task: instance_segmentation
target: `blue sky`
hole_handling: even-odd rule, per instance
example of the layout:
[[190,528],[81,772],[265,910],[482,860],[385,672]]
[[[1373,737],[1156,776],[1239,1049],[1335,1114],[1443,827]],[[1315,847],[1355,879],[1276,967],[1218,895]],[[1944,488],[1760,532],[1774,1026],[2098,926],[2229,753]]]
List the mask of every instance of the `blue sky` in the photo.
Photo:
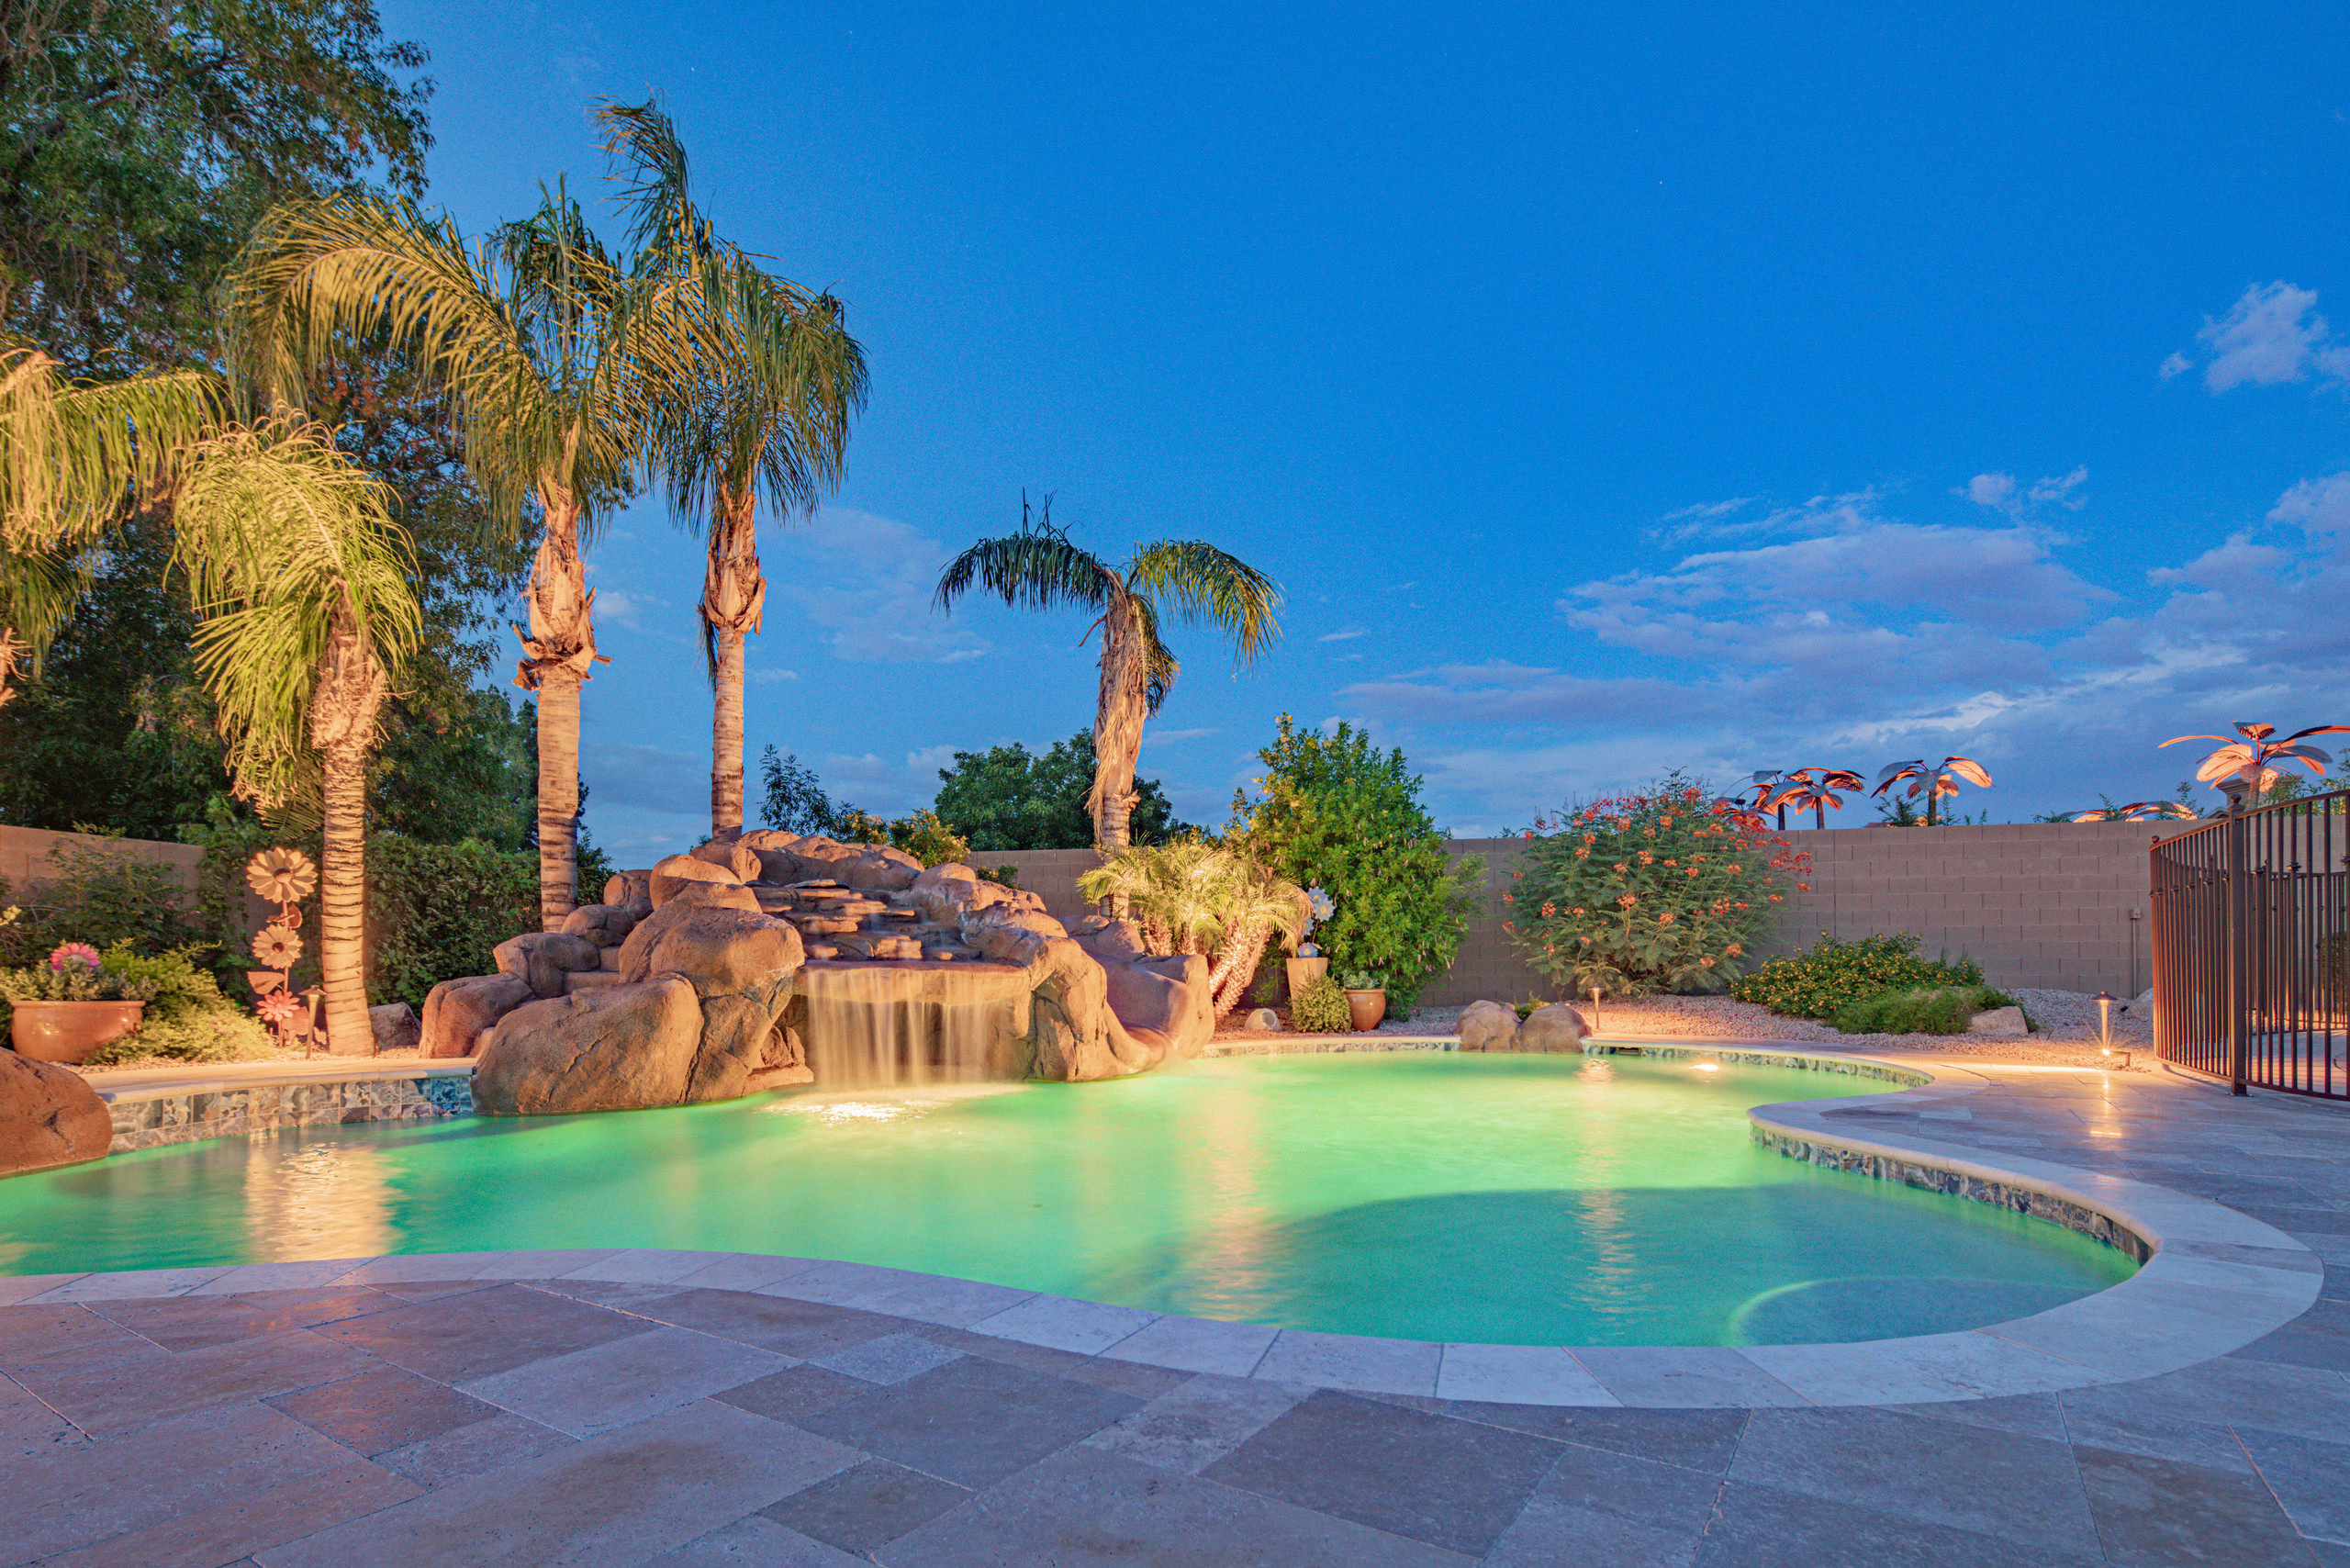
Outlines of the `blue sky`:
[[[532,206],[541,179],[597,183],[589,99],[661,94],[692,149],[699,196],[727,233],[846,301],[874,379],[841,493],[811,528],[763,530],[769,614],[752,654],[748,736],[812,761],[835,794],[891,813],[928,801],[947,754],[1017,739],[1036,747],[1090,723],[1094,677],[1079,617],[928,608],[938,564],[974,537],[1015,526],[1024,486],[1095,548],[1204,536],[1274,575],[1288,591],[1283,644],[1240,678],[1207,633],[1177,632],[1186,668],[1143,754],[1186,816],[1216,823],[1279,713],[1365,723],[1423,771],[1440,823],[1488,832],[1678,765],[1711,776],[1963,752],[1990,767],[1992,821],[2170,790],[2192,761],[2154,743],[2249,718],[2292,727],[2340,719],[2350,651],[2350,11],[2320,6],[2181,8],[1964,7],[1920,20],[1876,8],[1248,7],[1151,17],[1139,7],[463,6],[397,0],[385,25],[434,51],[432,196],[472,230]],[[699,552],[654,498],[633,508],[593,557],[607,666],[584,694],[590,829],[626,856],[659,853],[706,832],[708,704],[693,620]]]

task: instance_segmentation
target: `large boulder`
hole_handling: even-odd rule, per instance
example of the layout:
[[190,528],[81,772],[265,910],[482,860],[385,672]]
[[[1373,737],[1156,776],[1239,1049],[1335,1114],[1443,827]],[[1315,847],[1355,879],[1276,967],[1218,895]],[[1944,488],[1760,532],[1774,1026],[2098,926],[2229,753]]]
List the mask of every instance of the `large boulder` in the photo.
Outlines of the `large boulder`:
[[665,974],[681,975],[691,982],[700,997],[735,994],[766,1007],[771,1019],[780,1012],[804,956],[800,935],[791,924],[754,912],[674,903],[666,906],[637,926],[621,950],[621,974],[628,983],[643,982]]
[[476,1109],[486,1114],[560,1114],[671,1105],[688,1102],[704,1020],[693,985],[679,976],[666,975],[641,983],[598,988],[554,999],[534,1001],[505,1015],[490,1034],[472,1075]]
[[498,972],[524,979],[536,997],[548,998],[565,994],[565,978],[571,973],[595,970],[601,966],[601,946],[584,935],[561,933],[528,932],[498,944],[492,951]]
[[1463,1010],[1458,1026],[1460,1051],[1507,1051],[1518,1048],[1520,1020],[1515,1007],[1485,1000],[1478,1000]]
[[[1078,920],[1069,935],[1104,971],[1108,1004],[1116,1019],[1135,1040],[1154,1052],[1156,1064],[1192,1057],[1214,1036],[1215,1020],[1208,959],[1199,955],[1151,956],[1138,928],[1132,923],[1092,914]],[[1000,924],[1050,937],[1061,931],[1060,922],[1025,911],[1005,913]]]
[[923,869],[920,862],[903,851],[886,846],[844,844],[822,835],[799,835],[774,830],[758,830],[744,834],[738,842],[757,855],[763,868],[761,879],[778,884],[829,879],[850,888],[871,891],[902,891],[912,887]]
[[0,1175],[98,1159],[108,1154],[113,1136],[112,1118],[106,1103],[83,1076],[65,1066],[35,1060],[10,1050],[0,1050]]
[[746,884],[760,879],[763,874],[763,862],[753,848],[737,837],[730,840],[714,840],[688,852],[692,857],[729,871],[738,880]]
[[711,882],[728,885],[741,885],[741,879],[730,869],[688,855],[675,855],[657,862],[650,874],[650,902],[656,911],[685,887],[694,883]]
[[1588,1032],[1580,1014],[1573,1007],[1559,1002],[1537,1008],[1518,1028],[1516,1048],[1526,1051],[1547,1052],[1580,1051]]
[[764,909],[755,889],[746,885],[710,882],[700,882],[683,885],[666,904],[664,908],[678,906],[733,909],[758,913]]
[[426,1058],[460,1058],[474,1055],[479,1036],[512,1011],[532,1001],[535,995],[526,979],[503,973],[490,976],[466,977],[442,982],[429,992],[420,1021],[420,1046]]
[[914,906],[926,919],[944,924],[959,924],[966,919],[980,917],[989,910],[1000,908],[1046,913],[1042,897],[1035,892],[1012,889],[981,878],[966,864],[948,863],[922,871],[908,890]]
[[606,905],[623,907],[642,906],[648,913],[652,904],[650,887],[651,871],[647,868],[619,871],[609,878],[603,890],[603,901]]
[[404,1051],[418,1048],[421,1038],[420,1021],[413,1009],[405,1002],[372,1007],[368,1010],[371,1031],[377,1052]]
[[618,947],[643,915],[650,913],[649,898],[643,906],[603,904],[582,905],[575,908],[561,927],[562,933],[585,937],[599,948]]

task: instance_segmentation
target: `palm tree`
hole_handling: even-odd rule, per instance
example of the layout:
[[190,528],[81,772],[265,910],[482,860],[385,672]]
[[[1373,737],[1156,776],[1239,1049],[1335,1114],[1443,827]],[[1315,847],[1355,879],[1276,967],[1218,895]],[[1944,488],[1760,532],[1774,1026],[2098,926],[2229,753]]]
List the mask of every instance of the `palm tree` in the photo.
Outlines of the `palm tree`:
[[527,584],[528,628],[515,627],[523,653],[514,682],[539,700],[538,835],[543,925],[556,929],[576,904],[579,690],[599,661],[581,552],[610,509],[628,496],[663,401],[692,384],[698,342],[709,335],[697,278],[657,265],[622,265],[594,237],[578,205],[557,185],[535,214],[470,247],[449,219],[429,219],[410,203],[340,196],[281,205],[260,223],[226,295],[233,350],[248,375],[278,403],[297,407],[308,374],[352,342],[382,337],[412,354],[428,382],[449,392],[463,427],[468,465],[498,525],[519,534],[533,507],[543,535]]
[[174,554],[204,621],[196,638],[196,668],[215,700],[237,790],[268,809],[282,805],[317,770],[324,798],[321,958],[330,1042],[340,1052],[372,1048],[364,974],[365,773],[379,707],[421,626],[404,538],[389,518],[390,491],[355,468],[319,426],[287,418],[242,428],[217,422],[226,405],[218,381],[199,374],[160,375],[106,385],[68,381],[50,356],[19,345],[0,346],[0,495],[5,495],[11,598],[54,610],[73,581],[43,565],[95,540],[132,505],[170,502],[176,538]]
[[1080,893],[1091,902],[1114,901],[1130,908],[1151,950],[1163,954],[1192,954],[1213,950],[1225,929],[1217,912],[1223,890],[1233,879],[1232,853],[1192,834],[1156,846],[1131,846],[1109,857],[1100,868],[1082,873],[1078,879]]
[[715,326],[692,366],[693,379],[661,409],[655,449],[678,522],[695,532],[708,515],[706,581],[698,610],[714,698],[711,805],[712,838],[731,841],[743,828],[744,639],[761,628],[765,588],[756,551],[755,510],[762,489],[771,512],[805,516],[839,483],[851,414],[864,405],[867,380],[862,349],[845,330],[843,303],[828,293],[814,295],[765,272],[738,249],[716,240],[688,197],[686,153],[666,116],[651,101],[639,106],[605,103],[598,111],[609,154],[634,170],[624,205],[633,214],[631,244],[668,268],[697,274]]
[[1235,1008],[1253,979],[1267,945],[1275,933],[1293,940],[1304,926],[1308,917],[1306,896],[1302,890],[1278,877],[1246,855],[1233,856],[1231,879],[1220,889],[1213,909],[1225,933],[1208,979],[1216,1017]]
[[1124,563],[1111,564],[1076,545],[1050,519],[1050,497],[1033,520],[1024,493],[1022,528],[1015,533],[979,540],[946,566],[936,587],[936,604],[945,612],[976,583],[1016,609],[1050,610],[1067,602],[1098,612],[1102,639],[1094,741],[1097,770],[1086,801],[1094,820],[1096,849],[1108,856],[1129,846],[1134,772],[1146,718],[1156,715],[1179,672],[1178,663],[1158,635],[1163,609],[1192,622],[1206,620],[1233,641],[1236,668],[1248,666],[1278,635],[1279,587],[1264,574],[1203,541],[1164,541],[1139,545]]
[[364,973],[366,788],[381,707],[422,629],[406,538],[391,521],[392,491],[352,465],[321,426],[285,418],[206,441],[174,503],[175,560],[186,570],[196,608],[206,617],[196,636],[196,668],[216,701],[237,790],[266,810],[282,804],[314,775],[322,775],[320,964],[330,1048],[340,1055],[373,1051]]
[[1895,785],[1909,781],[1905,795],[1913,800],[1923,791],[1927,800],[1926,826],[1935,826],[1935,810],[1939,800],[1956,796],[1961,779],[1986,788],[1992,785],[1991,778],[1980,765],[1962,756],[1946,756],[1939,766],[1930,766],[1921,759],[1893,763],[1882,770],[1873,794],[1882,797]]

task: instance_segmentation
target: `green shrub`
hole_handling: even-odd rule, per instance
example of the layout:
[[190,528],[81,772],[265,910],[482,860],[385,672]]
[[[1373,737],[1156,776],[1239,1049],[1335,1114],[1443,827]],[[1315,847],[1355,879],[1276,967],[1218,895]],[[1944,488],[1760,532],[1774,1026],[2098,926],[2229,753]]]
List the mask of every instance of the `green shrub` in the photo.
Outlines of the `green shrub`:
[[1977,992],[1974,988],[1953,987],[1884,992],[1847,1003],[1831,1019],[1836,1028],[1844,1034],[1928,1035],[1947,1036],[1966,1033],[1976,1006]]
[[18,969],[0,969],[0,995],[12,1003],[75,1002],[148,1001],[157,989],[152,981],[82,964],[71,964],[57,969],[45,964]]
[[1347,1032],[1352,1029],[1351,1011],[1344,990],[1336,980],[1325,976],[1292,1000],[1292,1028],[1300,1032],[1321,1033]]
[[200,946],[177,947],[151,957],[140,956],[126,944],[110,948],[101,959],[105,969],[155,987],[138,1032],[99,1051],[90,1059],[97,1065],[111,1065],[156,1058],[193,1061],[221,1061],[264,1055],[272,1041],[271,1032],[255,1017],[224,997],[212,972],[193,960]]
[[1018,868],[1016,863],[1007,863],[990,868],[974,868],[977,874],[982,880],[993,882],[1008,889],[1018,890]]
[[1405,1015],[1428,978],[1449,968],[1467,926],[1484,867],[1472,856],[1456,863],[1447,855],[1445,836],[1419,801],[1420,778],[1409,773],[1401,749],[1380,753],[1365,734],[1342,722],[1333,734],[1298,730],[1290,715],[1281,714],[1273,744],[1258,754],[1267,767],[1264,798],[1252,801],[1237,791],[1224,843],[1300,889],[1323,889],[1335,902],[1335,913],[1311,934],[1338,969],[1380,972],[1397,1014]]
[[[434,984],[453,978],[495,972],[495,946],[523,932],[540,929],[536,854],[502,852],[478,840],[449,846],[419,843],[396,834],[378,834],[368,843],[369,906],[374,935],[370,984],[371,1001],[380,1003],[401,1000],[420,1008]],[[600,887],[589,893],[586,902],[600,898]]]
[[1832,1019],[1853,1002],[1888,992],[1953,987],[1982,987],[1985,980],[1979,965],[1964,957],[1955,962],[1925,960],[1916,956],[1921,938],[1913,935],[1875,935],[1848,943],[1823,933],[1818,942],[1806,954],[1773,961],[1738,981],[1731,991],[1738,1000],[1763,1005],[1784,1016]]

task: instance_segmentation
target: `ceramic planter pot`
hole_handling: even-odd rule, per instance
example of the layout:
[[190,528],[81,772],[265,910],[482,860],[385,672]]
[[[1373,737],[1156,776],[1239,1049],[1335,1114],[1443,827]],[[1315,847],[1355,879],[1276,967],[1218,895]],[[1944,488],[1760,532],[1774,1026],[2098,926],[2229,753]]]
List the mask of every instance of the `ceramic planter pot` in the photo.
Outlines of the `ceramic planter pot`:
[[1359,1033],[1373,1030],[1384,1017],[1386,1007],[1384,989],[1375,990],[1348,990],[1345,992],[1350,1012],[1353,1029]]
[[83,1001],[75,1002],[17,1002],[12,1004],[11,1044],[20,1055],[34,1059],[70,1064],[81,1064],[100,1048],[137,1030],[142,1022],[144,1001]]
[[1288,958],[1285,962],[1289,998],[1293,999],[1326,975],[1330,962],[1328,956],[1308,958]]

